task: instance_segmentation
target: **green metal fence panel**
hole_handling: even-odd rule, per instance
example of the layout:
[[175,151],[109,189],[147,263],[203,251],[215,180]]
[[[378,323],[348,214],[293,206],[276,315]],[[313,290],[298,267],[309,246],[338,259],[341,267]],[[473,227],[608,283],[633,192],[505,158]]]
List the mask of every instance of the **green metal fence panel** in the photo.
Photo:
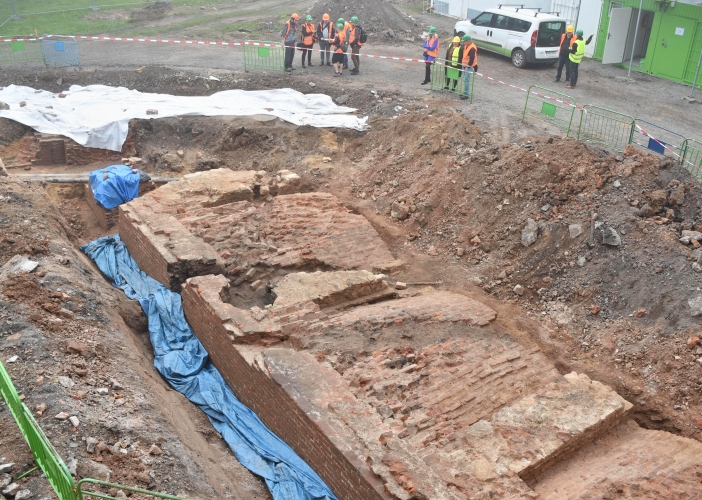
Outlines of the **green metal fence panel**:
[[16,41],[0,43],[0,67],[14,65],[40,65],[44,67],[45,63],[40,40],[34,41]]
[[47,479],[54,489],[60,500],[76,500],[74,481],[67,467],[58,453],[51,444],[34,418],[31,413],[21,401],[9,375],[0,361],[0,393],[7,404],[33,454],[35,461],[43,471]]
[[[431,75],[431,90],[453,93],[458,95],[463,99],[468,99],[472,104],[474,96],[474,85],[476,75],[473,73],[468,77],[468,72],[446,65],[447,61],[442,59],[436,59],[432,66]],[[466,77],[470,78],[466,89]]]
[[243,47],[244,53],[244,68],[247,72],[251,69],[261,69],[284,72],[284,48],[280,43],[269,41],[264,41],[246,40]]
[[683,145],[682,166],[688,170],[693,176],[699,179],[702,179],[702,142],[692,139],[685,139]]
[[141,494],[157,498],[161,498],[171,500],[186,500],[182,498],[164,493],[155,492],[138,488],[124,486],[94,479],[85,478],[78,482],[78,500],[84,500],[85,497],[92,497],[113,500],[118,500],[117,498],[101,493],[93,491],[85,490],[82,488],[88,484],[92,484],[109,488],[112,488],[124,491]]
[[635,118],[635,129],[632,138],[632,143],[644,149],[650,150],[662,155],[671,157],[678,161],[681,161],[683,152],[683,144],[686,138],[682,135],[641,118]]
[[601,144],[612,148],[618,151],[623,151],[631,142],[633,136],[635,121],[634,117],[620,113],[604,108],[588,104],[582,107],[577,137],[580,140]]
[[575,109],[576,111],[576,102],[573,97],[539,86],[530,86],[527,92],[527,96],[523,112],[522,121],[528,116],[542,120],[560,129],[564,130],[566,135],[570,135]]

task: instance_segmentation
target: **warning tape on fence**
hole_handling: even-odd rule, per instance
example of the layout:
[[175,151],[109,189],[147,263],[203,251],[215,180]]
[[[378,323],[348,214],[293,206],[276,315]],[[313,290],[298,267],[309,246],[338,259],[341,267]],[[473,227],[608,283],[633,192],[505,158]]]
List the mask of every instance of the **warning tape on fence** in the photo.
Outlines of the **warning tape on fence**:
[[[246,42],[205,41],[191,40],[159,39],[139,37],[84,36],[80,35],[47,35],[36,37],[0,39],[0,43],[5,42],[36,41],[50,39],[55,36],[61,36],[83,40],[161,43],[171,44],[217,46],[250,46],[290,48],[300,49],[296,46],[286,46],[276,43],[254,42]],[[421,63],[425,63],[425,59],[378,55],[362,53],[354,54],[347,51],[346,55],[355,55],[361,57],[386,60]],[[693,163],[676,153],[664,143],[652,136],[638,125],[635,126],[642,134],[660,145],[680,160],[696,167]],[[533,95],[577,109],[587,113],[586,109],[582,106],[537,92],[531,91]],[[524,88],[478,72],[474,74],[495,83],[526,92],[530,91]],[[316,52],[323,52],[323,49],[307,49]]]

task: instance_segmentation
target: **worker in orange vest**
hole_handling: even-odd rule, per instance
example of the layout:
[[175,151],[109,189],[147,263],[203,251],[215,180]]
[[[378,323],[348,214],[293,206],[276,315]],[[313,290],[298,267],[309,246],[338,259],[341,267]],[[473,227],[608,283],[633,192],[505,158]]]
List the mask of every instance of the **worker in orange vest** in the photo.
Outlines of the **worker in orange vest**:
[[464,90],[463,95],[460,96],[461,99],[467,99],[470,97],[471,89],[471,78],[473,74],[478,71],[478,51],[477,46],[473,43],[470,35],[467,34],[462,37],[463,44],[462,61],[464,80]]
[[423,46],[425,50],[424,53],[424,59],[426,68],[425,71],[425,80],[420,84],[424,85],[431,82],[431,67],[439,53],[439,46],[440,44],[439,39],[436,33],[437,31],[435,27],[430,27]]
[[343,23],[337,23],[337,31],[335,37],[331,43],[334,50],[334,53],[332,57],[332,63],[335,70],[334,77],[338,77],[342,76],[343,68],[343,62],[345,53],[348,49],[348,42],[346,38],[346,34]]
[[322,22],[318,23],[317,28],[317,38],[319,42],[321,58],[321,65],[324,66],[326,57],[326,65],[331,66],[330,43],[326,40],[333,40],[335,36],[335,25],[330,21],[330,17],[328,13],[322,15]]
[[280,33],[285,49],[284,63],[285,71],[291,71],[295,68],[292,67],[295,53],[295,47],[297,23],[299,16],[297,13],[293,13],[288,21],[284,25]]
[[302,26],[302,39],[301,43],[302,57],[302,67],[306,69],[305,60],[305,56],[307,56],[307,63],[310,67],[314,65],[311,63],[313,46],[316,39],[316,31],[311,14],[306,16],[306,21]]
[[555,82],[560,82],[563,67],[565,66],[566,72],[566,83],[570,83],[570,65],[569,60],[570,48],[575,40],[574,33],[574,25],[568,25],[565,32],[561,36],[559,47],[559,58]]
[[352,53],[351,58],[354,68],[349,72],[353,75],[358,75],[359,73],[360,59],[358,55],[365,39],[364,30],[359,24],[359,20],[357,16],[353,16],[350,20],[349,37],[349,43]]

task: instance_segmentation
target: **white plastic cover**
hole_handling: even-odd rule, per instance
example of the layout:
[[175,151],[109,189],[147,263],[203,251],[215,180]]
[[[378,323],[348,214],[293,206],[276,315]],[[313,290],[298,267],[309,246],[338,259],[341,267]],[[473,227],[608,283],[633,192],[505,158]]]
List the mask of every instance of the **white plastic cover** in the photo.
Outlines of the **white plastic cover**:
[[[330,96],[322,94],[303,94],[290,88],[259,91],[229,90],[216,93],[210,96],[176,96],[165,94],[143,93],[125,88],[100,85],[80,86],[71,86],[65,98],[59,98],[58,94],[22,86],[11,85],[0,90],[0,100],[10,106],[9,110],[0,111],[0,116],[14,120],[28,126],[41,133],[63,135],[86,147],[98,148],[120,151],[127,136],[129,120],[136,118],[146,119],[188,115],[215,116],[235,116],[272,115],[296,125],[307,125],[315,127],[335,127],[362,130],[368,129],[367,117],[361,118],[351,114],[355,109],[336,105]],[[146,115],[149,109],[158,110],[158,115]],[[22,100],[27,104],[20,108]]]

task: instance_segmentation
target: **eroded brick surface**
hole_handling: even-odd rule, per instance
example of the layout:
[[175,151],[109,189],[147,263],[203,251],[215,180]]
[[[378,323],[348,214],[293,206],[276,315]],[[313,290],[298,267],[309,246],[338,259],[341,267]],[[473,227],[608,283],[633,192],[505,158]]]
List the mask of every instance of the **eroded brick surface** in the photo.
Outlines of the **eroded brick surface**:
[[531,485],[543,500],[638,499],[655,500],[662,499],[699,499],[702,495],[702,443],[665,432],[641,429],[635,422],[629,421],[581,450],[569,460],[556,465]]

